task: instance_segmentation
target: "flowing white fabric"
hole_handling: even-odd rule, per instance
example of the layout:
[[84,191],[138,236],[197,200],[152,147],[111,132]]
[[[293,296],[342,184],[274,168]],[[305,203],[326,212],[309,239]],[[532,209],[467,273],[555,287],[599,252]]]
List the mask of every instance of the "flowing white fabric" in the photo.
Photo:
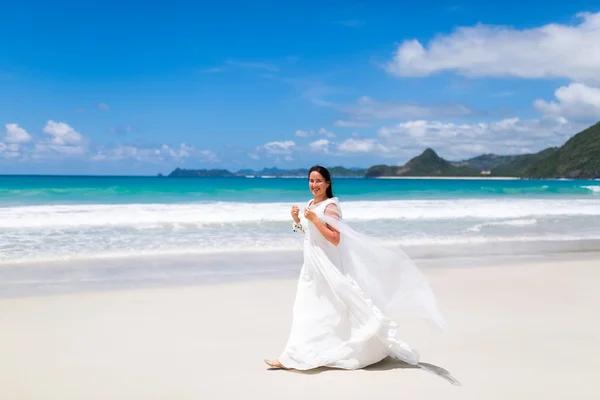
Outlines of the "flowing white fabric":
[[378,240],[356,232],[343,221],[338,198],[331,198],[314,205],[310,202],[306,205],[324,222],[340,232],[340,243],[336,247],[324,237],[313,223],[301,216],[300,226],[294,224],[294,231],[304,231],[304,261],[298,282],[291,331],[285,349],[278,359],[284,367],[306,370],[323,366],[346,369],[358,369],[377,362],[388,356],[393,357],[414,365],[419,362],[419,353],[399,338],[397,321],[403,315],[411,315],[429,319],[445,331],[445,322],[437,307],[437,302],[425,278],[403,251],[384,247]]

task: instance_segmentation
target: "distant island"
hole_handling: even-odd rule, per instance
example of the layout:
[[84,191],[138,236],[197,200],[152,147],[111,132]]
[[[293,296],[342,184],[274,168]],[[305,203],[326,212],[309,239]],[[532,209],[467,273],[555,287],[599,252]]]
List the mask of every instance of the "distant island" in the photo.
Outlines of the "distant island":
[[[571,137],[562,147],[551,147],[535,154],[507,155],[486,154],[461,161],[449,161],[442,158],[432,149],[428,148],[421,154],[401,166],[377,165],[364,169],[337,166],[329,168],[333,177],[343,177],[386,178],[393,177],[510,177],[526,179],[568,178],[573,179],[600,179],[600,122]],[[309,169],[289,169],[267,168],[257,171],[249,169],[240,170],[234,173],[225,169],[186,169],[177,168],[167,176],[169,177],[306,177]]]
[[[265,168],[261,170],[254,170],[246,169],[240,170],[235,173],[227,170],[219,169],[185,169],[177,168],[169,174],[168,177],[306,177],[308,174],[308,169],[291,169]],[[350,169],[340,166],[328,168],[332,175],[336,177],[365,177],[365,173],[366,169]]]

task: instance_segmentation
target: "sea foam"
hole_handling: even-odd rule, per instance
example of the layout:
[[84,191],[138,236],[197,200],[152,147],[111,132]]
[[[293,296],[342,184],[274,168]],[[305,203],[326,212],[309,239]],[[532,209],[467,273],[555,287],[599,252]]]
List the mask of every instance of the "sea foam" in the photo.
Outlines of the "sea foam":
[[[146,204],[22,206],[0,208],[0,229],[32,228],[99,227],[119,226],[124,227],[136,227],[168,225],[172,224],[194,226],[253,223],[285,222],[290,220],[290,208],[293,203],[253,203],[214,202],[210,203],[168,204]],[[402,220],[414,221],[457,220],[466,219],[497,220],[568,216],[600,216],[600,199],[444,199],[440,200],[353,201],[340,203],[344,218],[349,221]]]
[[[93,204],[1,207],[0,212],[0,264],[32,261],[122,257],[159,254],[202,254],[228,252],[258,252],[301,249],[302,235],[291,231],[290,207],[295,203],[274,202],[269,203],[201,202],[197,203],[157,204]],[[563,198],[534,199],[520,198],[409,200],[377,201],[348,201],[341,204],[344,219],[357,230],[391,244],[406,245],[429,245],[436,251],[436,247],[457,244],[501,242],[564,241],[600,238],[600,198],[594,197],[581,199]]]

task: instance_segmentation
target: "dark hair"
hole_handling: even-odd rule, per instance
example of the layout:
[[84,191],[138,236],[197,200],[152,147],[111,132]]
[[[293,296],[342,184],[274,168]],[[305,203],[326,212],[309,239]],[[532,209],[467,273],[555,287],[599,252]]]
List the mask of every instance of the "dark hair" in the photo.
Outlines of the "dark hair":
[[330,183],[329,184],[328,188],[326,190],[326,194],[328,198],[332,198],[334,197],[332,189],[332,185],[330,173],[326,168],[319,165],[314,165],[316,166],[311,167],[308,173],[308,177],[310,178],[310,174],[314,171],[315,171],[322,175],[326,182]]

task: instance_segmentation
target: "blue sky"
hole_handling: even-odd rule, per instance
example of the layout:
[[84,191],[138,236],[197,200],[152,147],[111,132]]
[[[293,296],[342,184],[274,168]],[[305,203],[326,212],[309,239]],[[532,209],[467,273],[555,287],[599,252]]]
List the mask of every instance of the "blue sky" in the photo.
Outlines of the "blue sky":
[[330,1],[115,2],[45,2],[24,1],[1,5],[0,44],[0,173],[156,174],[170,172],[174,168],[219,168],[308,167],[315,163],[361,167],[382,163],[401,164],[430,146],[446,159],[459,160],[483,153],[514,154],[533,152],[564,143],[570,136],[600,119],[600,6],[595,2],[503,2],[496,5],[472,1],[370,2]]

